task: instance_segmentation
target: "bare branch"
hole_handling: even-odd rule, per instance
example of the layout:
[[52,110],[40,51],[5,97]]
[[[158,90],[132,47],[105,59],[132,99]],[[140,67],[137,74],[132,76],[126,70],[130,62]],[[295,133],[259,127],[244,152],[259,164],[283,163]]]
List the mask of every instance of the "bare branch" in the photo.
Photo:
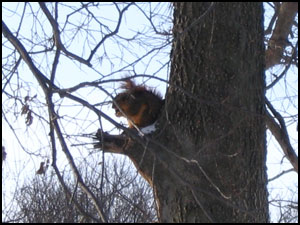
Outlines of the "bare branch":
[[265,98],[266,102],[267,105],[270,110],[276,119],[278,120],[279,124],[277,124],[277,123],[273,117],[269,112],[266,112],[266,123],[269,129],[272,133],[280,145],[283,150],[284,153],[287,158],[291,163],[294,168],[294,169],[298,174],[298,158],[292,146],[291,145],[286,127],[284,120],[281,115],[277,112],[267,98]]
[[44,2],[39,2],[40,6],[48,19],[52,27],[54,35],[55,43],[58,49],[61,49],[66,55],[71,57],[80,62],[90,67],[92,67],[92,65],[90,62],[90,60],[86,60],[68,51],[64,46],[60,38],[60,33],[58,24],[54,18],[52,16],[46,6]]
[[48,90],[47,89],[46,83],[51,86],[53,85],[48,78],[39,71],[32,61],[32,60],[25,48],[22,44],[11,32],[4,22],[2,20],[2,32],[3,34],[14,46],[16,48],[23,59],[27,64],[35,76],[44,91]]

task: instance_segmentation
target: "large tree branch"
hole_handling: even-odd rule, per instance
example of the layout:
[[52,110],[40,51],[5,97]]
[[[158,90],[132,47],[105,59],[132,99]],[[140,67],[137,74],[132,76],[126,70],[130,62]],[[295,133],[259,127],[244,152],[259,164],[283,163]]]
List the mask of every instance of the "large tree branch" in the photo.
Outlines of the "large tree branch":
[[123,134],[119,135],[111,135],[106,132],[104,132],[100,129],[99,129],[96,134],[94,138],[96,141],[94,148],[98,148],[103,150],[105,152],[116,153],[125,155],[124,149],[128,139],[128,137]]
[[298,11],[298,3],[296,2],[283,2],[280,7],[280,8],[277,21],[272,35],[268,43],[268,48],[265,55],[266,59],[266,69],[267,69],[279,63],[282,58],[284,50],[288,44],[288,36],[291,31],[291,28],[293,24],[296,15]]

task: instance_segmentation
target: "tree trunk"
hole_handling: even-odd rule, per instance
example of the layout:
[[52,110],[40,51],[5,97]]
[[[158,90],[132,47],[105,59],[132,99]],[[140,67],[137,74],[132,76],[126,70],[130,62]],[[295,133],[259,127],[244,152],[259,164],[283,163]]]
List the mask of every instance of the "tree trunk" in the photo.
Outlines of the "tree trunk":
[[[118,151],[129,156],[143,176],[147,179],[154,189],[158,207],[160,222],[268,222],[268,207],[267,194],[265,124],[263,119],[265,111],[264,104],[264,75],[263,8],[261,3],[174,3],[174,37],[172,49],[172,63],[169,88],[167,92],[164,112],[159,121],[159,130],[153,134],[142,138],[131,134],[129,140],[121,142],[123,146]],[[123,139],[122,134],[118,139]]]
[[181,170],[181,176],[188,180],[190,187],[174,183],[166,188],[161,187],[163,199],[162,207],[171,209],[169,215],[163,214],[162,219],[166,221],[181,222],[205,222],[209,221],[220,222],[268,222],[267,182],[265,162],[266,158],[265,127],[263,119],[264,110],[264,74],[263,11],[261,3],[219,3],[215,4],[207,3],[175,3],[174,16],[174,39],[172,51],[172,59],[171,82],[167,97],[167,112],[170,125],[170,133],[174,132],[179,143],[172,148],[177,154],[190,160],[190,165],[179,166],[184,163],[180,160],[172,162],[173,167]]

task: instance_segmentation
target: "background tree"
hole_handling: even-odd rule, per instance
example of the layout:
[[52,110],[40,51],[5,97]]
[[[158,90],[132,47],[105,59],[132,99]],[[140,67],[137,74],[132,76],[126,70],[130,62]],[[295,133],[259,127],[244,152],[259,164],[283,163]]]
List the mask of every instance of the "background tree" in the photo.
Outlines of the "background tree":
[[[59,183],[54,173],[51,173],[50,176],[37,176],[27,181],[21,188],[17,190],[15,199],[20,211],[13,211],[10,217],[12,222],[24,222],[28,223],[33,222],[51,223],[60,222],[93,222],[97,221],[97,211],[90,202],[88,197],[72,180],[66,181],[67,187],[73,191],[72,198],[66,201],[64,189]],[[88,183],[87,184],[96,195],[99,198],[103,199],[105,203],[103,207],[106,215],[110,218],[110,222],[124,223],[125,222],[137,223],[142,222],[151,222],[156,219],[152,191],[146,183],[140,179],[136,179],[128,171],[129,162],[120,160],[117,162],[107,162],[111,166],[112,170],[106,170],[104,178],[105,182],[101,191],[98,189],[102,174],[102,171],[99,171],[99,166],[97,162],[90,163],[90,168],[86,167],[80,168],[80,172]]]
[[[52,167],[65,193],[66,201],[70,201],[74,188],[68,189],[66,183],[70,176],[65,176],[69,171],[73,171],[74,184],[87,195],[97,213],[97,218],[89,218],[89,221],[115,221],[116,214],[107,214],[104,197],[98,195],[110,178],[104,179],[106,170],[112,170],[107,163],[108,154],[91,155],[85,144],[90,141],[81,134],[93,133],[99,127],[110,134],[117,133],[110,123],[119,128],[124,128],[111,118],[107,105],[116,92],[114,83],[120,80],[116,73],[129,72],[152,86],[156,86],[158,81],[166,82],[169,67],[170,25],[170,9],[159,4],[143,3],[139,4],[125,3],[106,5],[98,3],[39,3],[24,3],[22,9],[4,6],[4,11],[10,12],[16,26],[8,25],[10,21],[7,12],[2,23],[3,45],[3,59],[2,86],[3,104],[2,117],[14,135],[22,150],[32,158],[24,164],[29,165],[36,162],[36,168],[32,167],[28,170],[34,174],[38,169],[40,162],[50,158]],[[215,221],[220,220],[224,215],[215,216],[216,210],[224,210],[229,213],[238,212],[232,219],[239,221],[250,221],[254,218],[251,211],[240,203],[241,199],[246,198],[246,191],[238,193],[241,185],[251,192],[261,190],[258,203],[265,209],[265,190],[250,179],[248,183],[230,183],[215,172],[241,175],[240,166],[222,159],[231,156],[233,162],[241,151],[231,151],[233,147],[228,141],[236,137],[244,150],[255,146],[261,139],[255,129],[262,129],[261,114],[260,83],[254,88],[245,84],[251,75],[249,71],[257,69],[262,61],[248,70],[249,65],[237,64],[245,61],[238,55],[259,48],[254,48],[257,38],[248,34],[248,26],[259,31],[259,27],[242,19],[241,26],[236,20],[242,16],[235,11],[227,14],[229,8],[243,7],[239,5],[207,4],[196,4],[193,9],[204,8],[197,12],[184,5],[175,5],[171,79],[170,78],[165,113],[160,120],[161,133],[153,134],[142,139],[134,134],[130,136],[142,144],[147,143],[143,156],[131,156],[132,159],[140,157],[149,161],[148,167],[142,166],[140,159],[135,161],[139,169],[150,168],[146,173],[155,184],[153,187],[158,199],[168,200],[168,202],[159,202],[162,220],[187,221],[185,217]],[[268,91],[274,90],[283,80],[287,83],[287,72],[297,64],[297,51],[298,47],[293,24],[298,7],[283,4],[269,4],[275,10],[267,30],[271,32],[271,36],[265,36],[265,43],[277,53],[275,42],[289,34],[289,43],[280,44],[281,63],[285,66],[283,70],[275,67],[277,61],[271,65],[266,78]],[[297,123],[297,115],[276,114],[276,105],[272,105],[274,98],[268,98],[267,105],[270,110],[267,121],[269,129],[276,132],[286,156],[297,171],[297,161],[286,125]],[[99,169],[102,173],[98,189],[94,189],[87,179],[78,168],[90,165],[90,160],[100,162]],[[251,162],[259,164],[254,176],[262,173],[261,181],[265,182],[263,166],[263,154],[259,155],[254,151]],[[147,20],[149,24],[132,28],[130,15],[134,15],[134,24],[138,21],[135,17],[141,16]],[[251,93],[256,90],[255,94],[245,100],[240,90],[244,88]],[[189,193],[183,197],[177,193],[174,187],[167,189],[169,184],[179,184],[179,193]],[[289,88],[288,100],[296,109],[295,100],[291,95],[295,91]],[[247,165],[250,152],[246,150],[240,162]],[[78,202],[81,207],[80,215],[86,215],[85,202]],[[185,46],[191,53],[203,48],[201,54],[189,54],[180,46]],[[289,24],[288,29],[272,29],[275,25]],[[6,168],[11,156],[10,148],[6,148]],[[265,210],[255,219],[262,221],[267,219]],[[204,188],[196,184],[200,179],[207,182]],[[221,206],[214,209],[210,208],[212,200]],[[260,12],[246,9],[244,15]],[[27,127],[22,127],[18,122],[25,119]],[[261,17],[250,17],[248,21],[258,21]],[[32,16],[33,23],[27,23],[27,16]],[[220,14],[229,20],[219,21]],[[195,176],[187,176],[196,171],[201,172]],[[216,157],[216,153],[223,148],[224,152]],[[197,148],[197,155],[188,154]],[[241,171],[247,175],[252,169]],[[193,105],[194,115],[188,110]],[[240,77],[240,71],[249,76]],[[255,208],[249,199],[249,208]],[[227,27],[232,28],[235,32],[228,32]],[[26,71],[25,61],[31,71]],[[235,47],[239,47],[239,51],[232,52]],[[178,138],[172,147],[170,142]],[[236,189],[229,189],[231,185],[236,185]],[[238,131],[247,131],[242,136]],[[155,175],[159,171],[164,172],[159,176]],[[81,71],[81,75],[76,75],[75,71]],[[223,42],[229,37],[233,38],[227,42]],[[154,167],[150,157],[154,157]],[[285,19],[286,13],[292,16]],[[253,138],[243,139],[244,135]],[[25,129],[27,138],[23,139]],[[36,81],[29,75],[34,74]],[[215,160],[213,165],[208,159]],[[230,53],[236,57],[230,58]],[[230,172],[226,163],[230,165]],[[193,179],[196,183],[189,183]],[[251,79],[251,84],[256,81]]]

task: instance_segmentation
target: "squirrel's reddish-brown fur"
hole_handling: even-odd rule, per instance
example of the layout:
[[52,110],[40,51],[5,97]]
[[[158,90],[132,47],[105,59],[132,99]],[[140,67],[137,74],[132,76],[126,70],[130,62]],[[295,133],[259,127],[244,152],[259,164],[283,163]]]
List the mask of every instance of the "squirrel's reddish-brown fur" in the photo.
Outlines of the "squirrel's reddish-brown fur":
[[127,78],[121,86],[121,88],[126,90],[116,96],[113,101],[113,106],[112,106],[115,110],[116,116],[120,117],[122,116],[127,118],[129,126],[129,128],[133,128],[133,123],[139,128],[148,126],[154,123],[157,119],[164,103],[164,101],[158,93],[145,86],[141,85],[137,85],[131,80]]

